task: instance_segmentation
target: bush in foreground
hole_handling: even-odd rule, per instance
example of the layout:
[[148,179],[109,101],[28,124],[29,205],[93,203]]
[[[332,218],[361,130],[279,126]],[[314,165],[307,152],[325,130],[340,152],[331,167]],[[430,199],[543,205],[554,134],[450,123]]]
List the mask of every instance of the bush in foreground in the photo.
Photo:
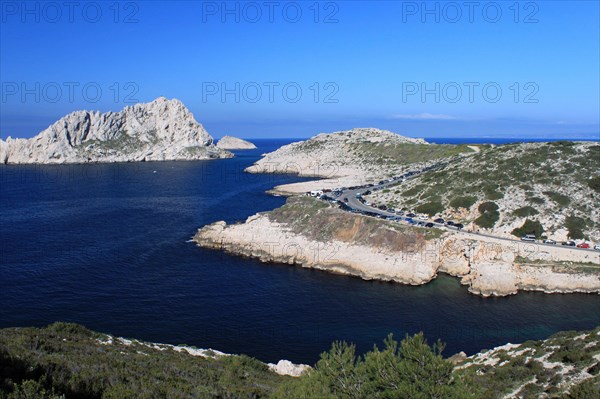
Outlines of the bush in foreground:
[[462,381],[453,375],[453,365],[441,356],[443,346],[439,341],[431,347],[421,333],[411,337],[407,336],[399,345],[390,334],[384,342],[384,350],[375,348],[361,357],[356,355],[354,345],[350,345],[345,342],[335,342],[329,352],[324,352],[313,370],[304,376],[281,387],[274,397],[278,398],[369,399],[385,398],[394,399],[412,398],[411,399],[445,398],[449,399],[474,398],[467,390]]

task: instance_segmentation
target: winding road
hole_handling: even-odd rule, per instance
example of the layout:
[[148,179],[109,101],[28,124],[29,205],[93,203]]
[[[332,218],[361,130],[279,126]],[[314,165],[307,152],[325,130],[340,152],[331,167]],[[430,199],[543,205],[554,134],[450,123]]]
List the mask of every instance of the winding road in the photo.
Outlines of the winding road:
[[[341,194],[335,198],[346,204],[352,210],[365,212],[369,212],[387,217],[391,216],[400,217],[396,214],[363,204],[355,195],[361,194],[367,190],[374,191],[383,189],[401,183],[407,179],[420,175],[424,170],[418,171],[413,171],[411,176],[404,175],[382,184],[377,184],[370,187],[364,187],[342,190]],[[600,263],[600,252],[591,248],[590,249],[580,248],[558,244],[545,244],[541,242],[530,242],[487,234],[479,232],[466,231],[461,229],[427,220],[426,223],[433,223],[435,228],[452,232],[456,234],[471,238],[478,237],[484,237],[488,239],[498,240],[511,243],[515,245],[550,247],[567,251],[575,251],[596,252],[598,256],[598,260]],[[430,168],[432,169],[441,167],[447,165],[447,162]],[[401,223],[408,224],[403,216]]]

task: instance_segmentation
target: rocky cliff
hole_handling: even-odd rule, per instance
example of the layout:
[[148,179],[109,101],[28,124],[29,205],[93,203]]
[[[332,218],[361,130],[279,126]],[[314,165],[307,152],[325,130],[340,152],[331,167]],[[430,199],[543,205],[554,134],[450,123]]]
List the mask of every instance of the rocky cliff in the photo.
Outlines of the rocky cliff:
[[251,216],[245,223],[228,225],[224,222],[217,222],[199,229],[193,240],[200,246],[227,251],[234,254],[256,258],[266,262],[284,263],[371,279],[384,280],[416,285],[427,283],[442,272],[459,277],[472,293],[484,296],[501,296],[514,294],[521,290],[535,290],[547,292],[577,292],[600,293],[600,260],[595,252],[575,251],[562,247],[537,247],[529,245],[519,245],[499,239],[469,235],[468,233],[445,233],[438,230],[412,227],[350,213],[331,207],[308,197],[291,197],[285,206],[274,211]]
[[234,150],[253,149],[258,148],[254,144],[248,141],[234,137],[230,136],[224,136],[217,142],[216,147],[227,150]]
[[13,139],[9,137],[7,141],[0,141],[0,162],[13,164],[54,163],[117,162],[175,160],[188,160],[232,157],[231,153],[216,147],[213,143],[213,139],[187,108],[177,99],[170,100],[161,97],[151,102],[127,107],[119,112],[76,111],[62,118],[31,139]]

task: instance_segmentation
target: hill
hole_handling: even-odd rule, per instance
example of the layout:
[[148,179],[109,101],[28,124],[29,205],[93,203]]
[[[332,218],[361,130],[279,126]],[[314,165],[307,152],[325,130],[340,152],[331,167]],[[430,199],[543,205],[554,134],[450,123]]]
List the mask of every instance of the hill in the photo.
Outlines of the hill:
[[323,178],[318,184],[300,183],[283,186],[280,191],[288,193],[299,193],[318,188],[331,188],[342,185],[357,185],[400,174],[410,165],[427,165],[435,161],[473,153],[473,149],[465,145],[446,145],[430,144],[423,140],[405,137],[392,132],[373,128],[356,128],[351,130],[331,133],[322,133],[304,141],[292,143],[267,154],[245,171],[252,173],[293,173],[302,176],[311,176]]
[[318,399],[349,398],[363,399],[404,398],[474,399],[527,398],[594,399],[600,394],[600,327],[592,331],[559,333],[544,341],[529,341],[518,345],[509,344],[467,357],[462,354],[446,359],[441,356],[444,346],[440,341],[430,346],[421,334],[407,336],[399,343],[389,335],[381,349],[377,347],[363,355],[356,354],[354,345],[336,341],[312,369],[298,378],[275,375],[264,363],[246,356],[220,355],[216,352],[205,351],[201,356],[190,354],[191,349],[117,338],[89,330],[76,324],[55,323],[45,328],[9,328],[0,330],[0,399],[129,398],[243,398]]
[[216,147],[213,143],[213,139],[195,119],[192,114],[179,100],[161,97],[151,102],[125,107],[121,112],[76,111],[62,118],[31,139],[13,139],[9,137],[6,141],[0,140],[0,163],[19,164],[28,164],[149,161],[206,159],[232,157],[231,153]]
[[600,242],[600,144],[592,142],[561,142],[509,144],[484,148],[478,153],[448,165],[444,168],[429,171],[389,189],[373,193],[369,198],[371,202],[387,204],[391,207],[428,213],[433,217],[441,217],[463,222],[468,229],[488,231],[497,235],[515,238],[530,233],[560,241],[571,239],[584,239]]

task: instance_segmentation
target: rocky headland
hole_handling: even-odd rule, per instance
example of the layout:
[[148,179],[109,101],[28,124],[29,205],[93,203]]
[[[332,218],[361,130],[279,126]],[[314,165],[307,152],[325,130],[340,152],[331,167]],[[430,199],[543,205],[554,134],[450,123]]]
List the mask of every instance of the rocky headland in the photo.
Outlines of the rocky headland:
[[60,164],[69,163],[192,160],[233,157],[231,153],[214,145],[213,139],[187,108],[177,99],[169,100],[161,96],[152,102],[125,107],[121,112],[76,111],[62,118],[31,139],[14,139],[9,137],[6,141],[0,140],[0,163],[9,164]]
[[250,173],[288,173],[308,177],[315,177],[321,180],[289,184],[275,187],[272,191],[278,194],[289,195],[300,194],[311,190],[344,186],[350,186],[376,182],[382,178],[400,174],[407,170],[409,166],[425,165],[458,156],[464,156],[477,151],[465,145],[445,145],[431,144],[422,139],[409,138],[389,131],[373,128],[356,128],[350,130],[331,133],[321,133],[307,140],[289,144],[263,156],[260,160],[245,170]]
[[521,290],[555,293],[581,292],[588,293],[600,293],[600,260],[597,253],[590,251],[572,251],[562,246],[552,247],[513,242],[497,238],[472,235],[467,232],[451,233],[440,230],[414,227],[347,212],[311,197],[290,197],[286,205],[273,211],[250,216],[244,223],[230,224],[220,221],[199,229],[193,239],[199,246],[226,251],[233,254],[255,258],[265,262],[276,262],[355,276],[368,280],[374,279],[416,285],[425,284],[442,272],[458,277],[471,293],[486,296],[502,296],[514,294]]
[[245,140],[230,136],[224,136],[220,139],[219,139],[216,145],[218,148],[226,150],[236,150],[257,149],[256,145],[246,140]]

